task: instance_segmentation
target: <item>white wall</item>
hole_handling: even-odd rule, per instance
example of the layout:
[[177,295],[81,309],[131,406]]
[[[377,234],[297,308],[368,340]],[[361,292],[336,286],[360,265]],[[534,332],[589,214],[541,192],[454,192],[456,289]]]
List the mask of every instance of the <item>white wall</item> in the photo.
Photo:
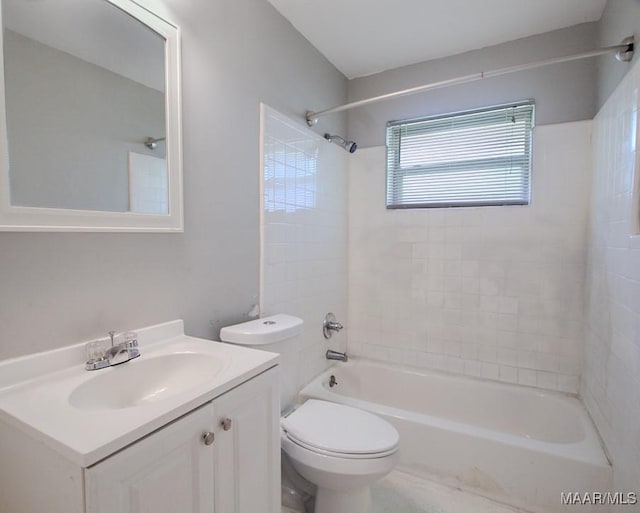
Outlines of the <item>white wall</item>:
[[385,147],[368,148],[355,153],[349,174],[349,352],[374,359],[577,393],[583,346],[583,292],[590,171],[591,121],[535,127],[534,134],[531,206],[396,210],[385,209]]
[[[594,58],[551,66],[398,98],[350,111],[348,117],[348,134],[361,148],[385,144],[385,128],[388,121],[436,115],[534,98],[536,102],[536,118],[539,125],[592,119],[595,114],[596,68]],[[597,47],[597,23],[587,23],[452,56],[403,67],[349,81],[349,100],[354,101],[464,75],[585,51]]]
[[322,322],[327,312],[334,312],[339,320],[346,322],[347,310],[347,183],[348,153],[310,131],[304,126],[280,114],[271,108],[265,107],[264,128],[263,206],[262,211],[262,315],[285,313],[301,317],[305,323],[305,332],[292,344],[284,347],[283,362],[283,408],[293,402],[299,389],[329,365],[324,355],[328,348],[344,351],[346,347],[346,330],[335,335],[328,341],[323,337]]
[[[581,394],[604,440],[613,462],[614,474],[614,490],[637,491],[640,475],[640,236],[631,236],[631,216],[639,216],[638,208],[632,208],[632,192],[638,190],[640,173],[638,144],[638,91],[640,87],[640,66],[636,64],[609,98],[594,120],[594,173],[588,254],[586,322],[587,326],[585,364]],[[629,511],[640,511],[639,506]]]
[[[101,336],[108,331],[139,327],[183,317],[188,335],[217,338],[219,327],[247,320],[247,313],[258,300],[259,278],[259,105],[262,100],[291,116],[303,118],[305,110],[316,105],[342,103],[346,98],[346,79],[265,0],[139,0],[141,4],[177,24],[182,30],[185,228],[184,234],[108,234],[0,233],[0,359],[52,348]],[[344,132],[344,124],[339,117],[324,119],[317,129]]]

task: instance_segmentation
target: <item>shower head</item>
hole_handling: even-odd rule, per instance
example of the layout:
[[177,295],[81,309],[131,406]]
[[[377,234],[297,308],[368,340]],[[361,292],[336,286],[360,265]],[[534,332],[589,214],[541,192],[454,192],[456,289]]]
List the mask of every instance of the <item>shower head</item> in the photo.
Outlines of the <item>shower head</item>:
[[332,135],[328,133],[324,133],[324,137],[327,141],[332,142],[340,146],[344,149],[350,153],[354,153],[357,149],[357,143],[353,141],[348,141],[341,137],[336,135]]

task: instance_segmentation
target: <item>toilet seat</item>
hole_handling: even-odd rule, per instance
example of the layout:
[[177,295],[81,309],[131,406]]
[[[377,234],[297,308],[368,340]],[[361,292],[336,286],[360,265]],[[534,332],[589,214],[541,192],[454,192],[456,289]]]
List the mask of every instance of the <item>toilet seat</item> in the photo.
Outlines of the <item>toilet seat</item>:
[[358,459],[366,459],[383,458],[396,452],[399,444],[399,434],[393,426],[384,420],[368,412],[340,404],[311,399],[280,421],[284,434],[293,443],[307,450],[323,455],[337,458]]
[[285,432],[284,433],[288,440],[304,449],[311,451],[318,454],[336,458],[357,459],[369,459],[382,458],[395,453],[398,449],[396,447],[387,451],[376,453],[360,453],[356,454],[352,453],[344,453],[320,449],[312,446],[294,438]]
[[[351,485],[355,476],[366,481],[372,476],[385,475],[394,467],[399,457],[399,451],[397,450],[385,456],[377,457],[373,455],[362,455],[356,458],[348,457],[344,454],[331,455],[322,453],[317,450],[311,450],[300,445],[287,436],[285,432],[281,429],[281,446],[285,453],[300,466],[327,473],[333,476],[342,476],[339,480],[339,486],[346,485],[350,486],[347,481],[341,482],[346,476],[350,476]],[[310,480],[316,484],[320,484],[315,481]]]

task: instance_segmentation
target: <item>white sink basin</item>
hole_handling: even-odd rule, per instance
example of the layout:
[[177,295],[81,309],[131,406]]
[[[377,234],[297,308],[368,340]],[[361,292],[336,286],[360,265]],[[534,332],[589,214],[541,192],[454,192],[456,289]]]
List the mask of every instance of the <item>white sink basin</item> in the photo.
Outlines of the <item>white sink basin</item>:
[[86,410],[103,410],[131,408],[161,401],[192,389],[212,379],[225,368],[227,361],[221,357],[199,353],[172,353],[147,358],[143,355],[135,360],[113,367],[95,371],[96,376],[82,383],[73,390],[69,397],[69,403],[76,408]]
[[76,344],[52,351],[0,362],[0,422],[6,421],[27,430],[41,442],[82,467],[88,467],[268,369],[277,365],[277,354],[186,336],[182,321],[178,320],[137,330],[141,356],[121,365],[93,371],[85,371],[86,343]]

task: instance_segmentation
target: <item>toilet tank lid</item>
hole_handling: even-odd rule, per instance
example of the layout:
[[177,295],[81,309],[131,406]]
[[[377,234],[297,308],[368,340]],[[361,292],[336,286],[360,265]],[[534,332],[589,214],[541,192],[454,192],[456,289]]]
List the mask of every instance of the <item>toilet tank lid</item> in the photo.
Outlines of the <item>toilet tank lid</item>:
[[220,338],[222,341],[245,345],[259,345],[275,343],[292,337],[302,333],[304,325],[304,321],[297,317],[285,314],[278,314],[266,317],[222,328],[220,332]]

